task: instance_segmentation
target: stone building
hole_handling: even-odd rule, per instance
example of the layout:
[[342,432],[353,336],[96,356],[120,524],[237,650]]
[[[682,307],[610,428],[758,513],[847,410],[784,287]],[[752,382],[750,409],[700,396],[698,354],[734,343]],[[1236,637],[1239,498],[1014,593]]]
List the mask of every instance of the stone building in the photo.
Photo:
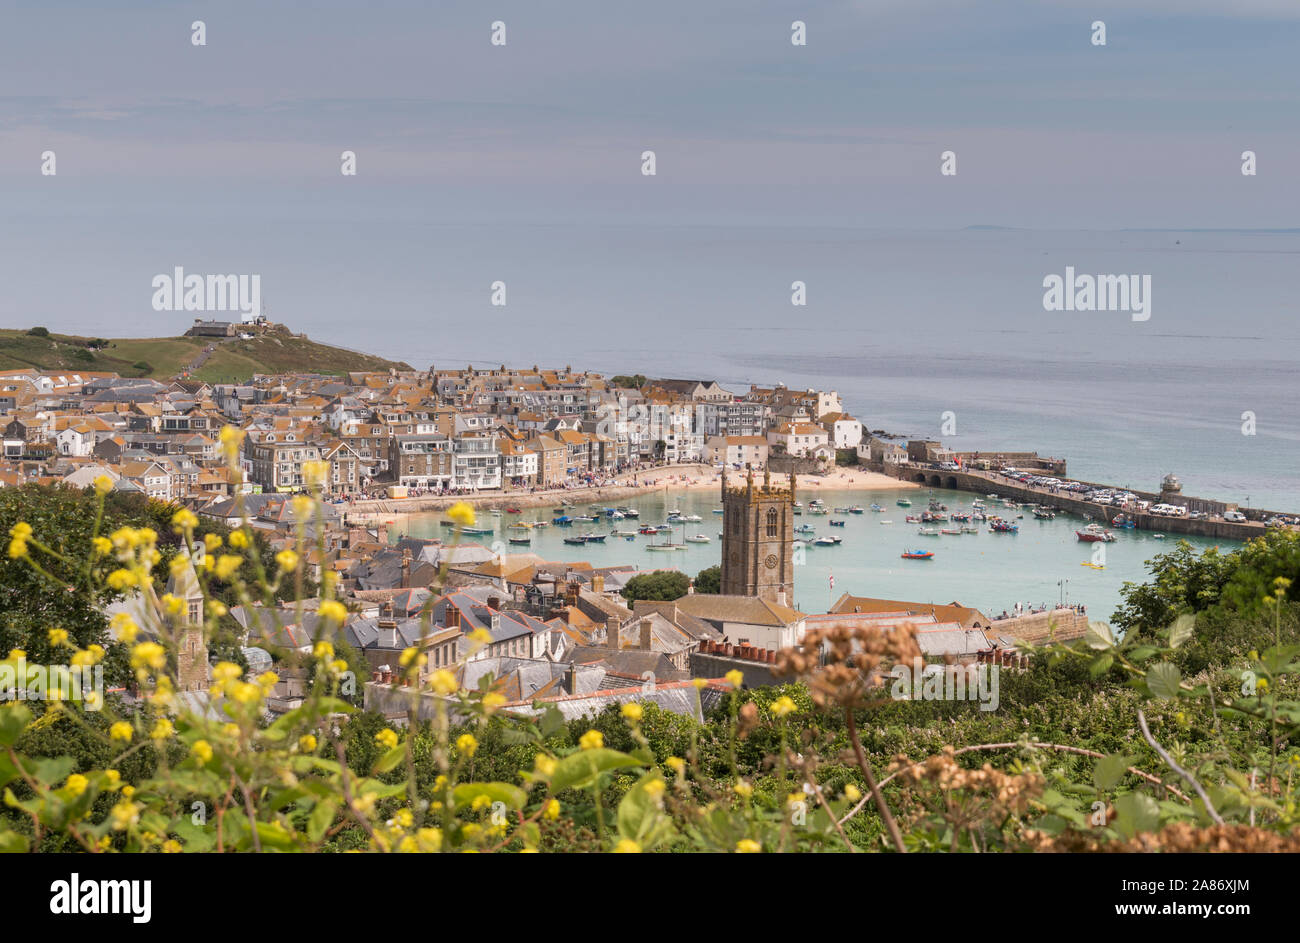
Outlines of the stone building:
[[720,594],[725,595],[763,597],[787,606],[793,598],[794,579],[793,562],[795,476],[791,474],[787,487],[773,484],[770,471],[765,471],[761,485],[755,484],[752,467],[747,470],[745,482],[742,486],[729,485],[724,470],[722,482],[722,496],[724,511]]

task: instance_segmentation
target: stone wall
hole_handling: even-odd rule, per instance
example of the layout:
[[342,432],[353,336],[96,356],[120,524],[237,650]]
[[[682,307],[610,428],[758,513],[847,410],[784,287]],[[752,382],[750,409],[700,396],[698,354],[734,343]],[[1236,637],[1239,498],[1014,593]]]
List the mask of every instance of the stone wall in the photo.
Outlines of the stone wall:
[[1067,641],[1083,637],[1087,630],[1088,616],[1071,609],[1062,609],[993,621],[985,631],[991,642],[1001,635],[1036,644],[1045,644],[1053,638],[1059,641]]

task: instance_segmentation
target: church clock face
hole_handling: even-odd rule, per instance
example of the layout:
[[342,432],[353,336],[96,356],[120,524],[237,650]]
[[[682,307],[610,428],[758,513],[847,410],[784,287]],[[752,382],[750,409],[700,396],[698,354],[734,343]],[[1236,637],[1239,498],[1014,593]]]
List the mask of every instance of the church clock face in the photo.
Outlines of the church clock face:
[[769,569],[775,569],[779,562],[776,554],[768,554],[765,559],[765,566]]

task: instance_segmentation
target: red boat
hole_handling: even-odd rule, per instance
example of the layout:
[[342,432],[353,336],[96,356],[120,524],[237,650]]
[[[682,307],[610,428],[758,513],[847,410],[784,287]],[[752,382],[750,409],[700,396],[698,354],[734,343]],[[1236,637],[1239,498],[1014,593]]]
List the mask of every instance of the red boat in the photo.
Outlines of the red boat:
[[506,513],[515,514],[521,514],[521,509],[517,507],[510,507],[506,509]]
[[1105,530],[1095,523],[1087,525],[1083,530],[1076,531],[1076,537],[1081,542],[1113,542],[1117,539],[1114,534]]
[[916,550],[902,552],[901,557],[905,559],[915,559],[928,560],[933,558],[934,554],[930,551]]

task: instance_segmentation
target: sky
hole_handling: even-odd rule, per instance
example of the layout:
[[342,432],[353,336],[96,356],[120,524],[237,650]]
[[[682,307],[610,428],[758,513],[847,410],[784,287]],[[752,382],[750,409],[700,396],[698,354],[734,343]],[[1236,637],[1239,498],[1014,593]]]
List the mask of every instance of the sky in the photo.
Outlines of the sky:
[[[762,270],[784,256],[816,269],[821,246],[838,262],[837,318],[879,286],[850,284],[863,232],[959,232],[976,225],[1061,233],[1149,229],[1283,229],[1300,227],[1294,167],[1300,166],[1300,4],[1278,0],[1127,0],[1111,3],[927,0],[711,0],[707,2],[321,2],[9,2],[0,5],[0,326],[144,336],[179,332],[187,317],[150,308],[152,275],[171,271],[260,273],[270,315],[332,342],[398,357],[418,334],[420,357],[473,355],[487,347],[483,324],[511,332],[519,348],[555,358],[620,310],[717,326],[748,317]],[[1038,278],[1013,265],[984,307],[1035,310]],[[487,285],[499,276],[508,282],[519,313],[491,322]],[[936,267],[923,238],[901,269],[923,284]],[[1000,280],[1000,261],[979,273],[979,254],[960,250],[963,278]],[[1247,262],[1292,268],[1295,241]],[[1186,279],[1157,286],[1162,298],[1205,294]],[[770,238],[770,252],[746,268],[751,239]],[[1258,176],[1240,174],[1242,151],[1257,152]],[[342,151],[356,152],[357,175],[340,174]],[[956,153],[957,175],[940,175],[940,154]],[[641,174],[641,153],[655,151],[657,175]],[[791,45],[793,21],[806,23],[807,45]],[[43,152],[56,153],[57,175],[41,175]],[[204,21],[206,46],[191,44],[193,21]],[[505,23],[506,45],[490,44],[493,22]],[[790,291],[785,272],[772,279],[772,297]],[[1091,43],[1096,20],[1105,22],[1106,46]],[[1143,271],[1118,248],[1120,271]],[[473,336],[455,325],[479,317]]]

